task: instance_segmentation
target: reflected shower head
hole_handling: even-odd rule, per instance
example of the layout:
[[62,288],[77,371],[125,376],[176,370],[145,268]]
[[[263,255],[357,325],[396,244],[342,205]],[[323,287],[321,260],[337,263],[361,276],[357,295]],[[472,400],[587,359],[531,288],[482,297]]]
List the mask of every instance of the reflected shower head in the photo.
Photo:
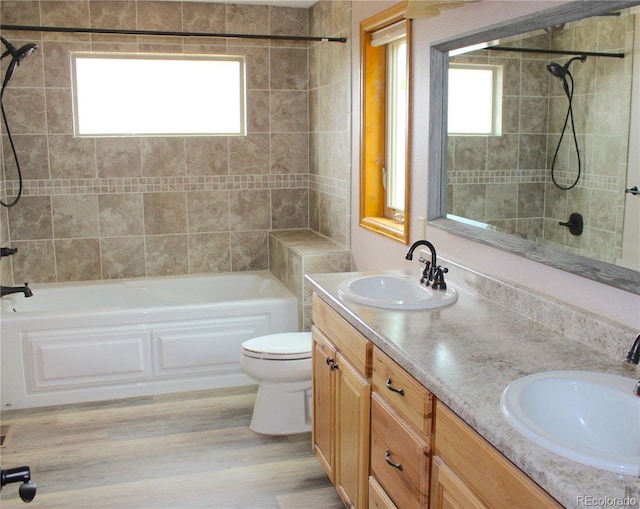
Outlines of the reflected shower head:
[[568,73],[570,76],[569,67],[573,61],[578,60],[584,63],[586,60],[586,55],[583,55],[571,58],[564,66],[555,62],[551,63],[546,66],[548,71],[554,76],[563,80]]
[[547,70],[554,76],[558,78],[564,78],[566,72],[563,66],[557,63],[551,63],[547,65]]

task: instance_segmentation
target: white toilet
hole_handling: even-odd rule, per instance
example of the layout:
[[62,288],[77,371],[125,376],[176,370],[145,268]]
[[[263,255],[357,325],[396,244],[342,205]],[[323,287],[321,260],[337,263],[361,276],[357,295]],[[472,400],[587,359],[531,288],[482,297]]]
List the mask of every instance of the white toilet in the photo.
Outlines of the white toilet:
[[311,414],[312,338],[310,332],[272,334],[251,339],[242,343],[241,367],[244,373],[259,382],[259,386],[250,427],[253,432],[270,435],[287,435],[311,431]]

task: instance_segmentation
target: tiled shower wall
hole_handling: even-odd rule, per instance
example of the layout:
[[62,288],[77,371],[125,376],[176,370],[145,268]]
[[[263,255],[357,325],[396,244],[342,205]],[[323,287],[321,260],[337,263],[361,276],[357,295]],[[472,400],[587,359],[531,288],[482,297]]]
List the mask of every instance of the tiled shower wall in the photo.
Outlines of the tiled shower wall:
[[[224,38],[171,38],[4,31],[3,36],[16,46],[35,41],[40,49],[21,63],[5,93],[5,107],[26,183],[21,201],[2,215],[2,245],[10,244],[20,251],[9,260],[2,259],[2,281],[53,282],[265,269],[269,267],[268,233],[273,230],[312,228],[343,244],[348,243],[347,199],[348,141],[343,150],[331,151],[330,161],[318,151],[328,149],[326,139],[345,138],[349,108],[344,63],[332,58],[348,55],[347,44],[321,42],[309,47],[308,43]],[[68,50],[240,53],[248,56],[248,137],[184,137],[75,139],[73,135]],[[323,30],[348,33],[348,2],[322,1],[311,9],[192,2],[128,1],[2,1],[1,12],[3,24],[285,35],[334,35]],[[3,157],[7,176],[2,193],[10,199],[16,193],[15,167],[7,140],[3,135]],[[339,105],[340,115],[330,114]]]
[[[549,62],[566,63],[571,56],[486,51],[460,56],[460,61],[490,62],[504,65],[503,104],[503,137],[449,137],[449,213],[491,224],[501,230],[516,232],[524,236],[611,263],[620,255],[628,138],[632,50],[634,18],[629,16],[597,18],[577,22],[513,44],[521,47],[625,53],[629,58],[587,57],[585,64],[577,61],[571,65],[575,86],[573,107],[582,161],[582,173],[578,186],[568,191],[558,190],[551,181],[550,168],[567,110],[568,103],[560,82],[545,69]],[[575,180],[577,165],[570,124],[565,133],[557,163],[557,179],[565,188]],[[584,216],[585,228],[582,236],[574,236],[558,222],[567,221],[571,212],[579,212]]]

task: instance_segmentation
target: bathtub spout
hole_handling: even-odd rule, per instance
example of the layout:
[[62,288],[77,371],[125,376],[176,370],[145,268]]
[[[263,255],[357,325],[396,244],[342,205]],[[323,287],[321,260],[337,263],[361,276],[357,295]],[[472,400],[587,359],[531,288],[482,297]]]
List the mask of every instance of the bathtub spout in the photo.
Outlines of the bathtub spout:
[[33,294],[31,290],[28,286],[28,283],[25,283],[24,286],[18,287],[10,287],[0,286],[0,297],[4,297],[6,295],[17,293],[23,293],[25,297],[31,297]]

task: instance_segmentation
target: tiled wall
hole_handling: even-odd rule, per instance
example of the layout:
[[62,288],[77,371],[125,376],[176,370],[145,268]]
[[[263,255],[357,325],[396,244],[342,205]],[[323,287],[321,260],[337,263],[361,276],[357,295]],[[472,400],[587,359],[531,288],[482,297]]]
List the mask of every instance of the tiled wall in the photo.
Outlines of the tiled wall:
[[346,44],[321,42],[310,44],[309,53],[310,155],[309,161],[310,197],[309,227],[346,247],[350,247],[350,211],[349,192],[351,168],[350,150],[351,144],[351,46],[351,0],[321,0],[310,9],[310,35],[319,36],[329,34],[334,37],[347,37]]
[[269,241],[271,271],[277,276],[298,299],[298,313],[300,330],[310,331],[311,327],[312,309],[311,289],[307,286],[304,275],[308,273],[313,274],[335,272],[347,272],[351,270],[351,254],[349,250],[336,242],[309,230],[289,230],[272,232]]
[[[40,48],[17,68],[4,100],[25,180],[22,200],[1,216],[1,244],[18,247],[19,253],[2,262],[3,281],[52,282],[263,269],[269,268],[268,233],[273,229],[313,228],[347,246],[348,242],[348,116],[349,112],[347,44],[275,41],[223,38],[171,38],[4,31],[3,36],[16,46],[35,41]],[[77,139],[73,137],[68,51],[74,50],[242,53],[248,57],[248,137],[127,138]],[[311,9],[192,2],[67,0],[1,1],[3,24],[116,28],[227,33],[306,35],[348,35],[349,2],[322,1]],[[7,140],[3,135],[3,156],[7,178],[1,193],[13,197],[17,188],[15,168]]]
[[[503,104],[503,136],[494,138],[478,137],[449,137],[449,213],[478,220],[521,235],[611,263],[620,255],[624,197],[631,74],[631,59],[588,57],[585,63],[575,61],[570,68],[575,80],[573,108],[582,161],[582,173],[578,186],[568,191],[558,190],[551,181],[550,169],[567,110],[567,100],[560,82],[545,69],[549,62],[566,63],[571,56],[487,51],[456,57],[462,61],[489,62],[504,65]],[[516,43],[524,47],[607,52],[631,54],[634,16],[597,18],[583,21]],[[577,163],[570,124],[565,133],[556,167],[556,179],[566,188],[575,180]],[[574,236],[558,222],[567,221],[571,212],[579,212],[584,216],[585,228],[582,236]]]

